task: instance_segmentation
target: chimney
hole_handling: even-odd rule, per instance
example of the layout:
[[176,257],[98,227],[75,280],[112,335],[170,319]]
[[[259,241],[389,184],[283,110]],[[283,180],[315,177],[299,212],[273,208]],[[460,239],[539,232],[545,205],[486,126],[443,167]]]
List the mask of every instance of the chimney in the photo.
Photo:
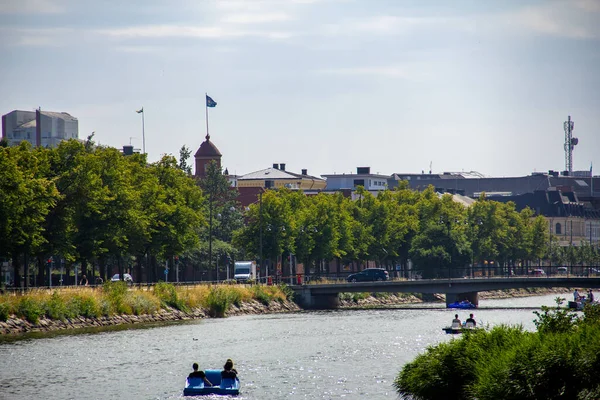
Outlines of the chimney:
[[286,164],[284,163],[280,163],[280,170],[285,171],[285,168]]
[[307,169],[302,169],[301,172],[302,175],[307,175]]
[[274,169],[278,169],[278,164],[277,163],[273,163],[272,168]]

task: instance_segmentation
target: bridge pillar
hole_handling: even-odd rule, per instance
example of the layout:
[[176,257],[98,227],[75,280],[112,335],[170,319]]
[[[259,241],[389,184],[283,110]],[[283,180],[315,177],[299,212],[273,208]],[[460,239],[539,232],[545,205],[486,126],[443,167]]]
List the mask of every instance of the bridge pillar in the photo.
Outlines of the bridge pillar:
[[469,300],[472,304],[474,304],[478,306],[478,292],[468,292],[464,293],[446,293],[446,305],[448,305],[457,301]]
[[300,306],[306,309],[334,309],[338,308],[340,303],[338,294],[312,295],[311,290],[304,287],[300,292],[296,292],[296,299]]

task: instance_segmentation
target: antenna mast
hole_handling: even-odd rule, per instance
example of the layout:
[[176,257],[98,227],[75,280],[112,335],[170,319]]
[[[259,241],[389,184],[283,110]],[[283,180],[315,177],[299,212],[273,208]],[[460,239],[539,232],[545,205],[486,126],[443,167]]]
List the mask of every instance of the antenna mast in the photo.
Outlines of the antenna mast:
[[572,176],[573,168],[573,152],[574,146],[578,144],[578,138],[572,137],[572,133],[574,128],[574,122],[572,121],[570,116],[568,116],[568,120],[564,122],[565,140],[564,146],[565,154],[565,170],[569,176]]

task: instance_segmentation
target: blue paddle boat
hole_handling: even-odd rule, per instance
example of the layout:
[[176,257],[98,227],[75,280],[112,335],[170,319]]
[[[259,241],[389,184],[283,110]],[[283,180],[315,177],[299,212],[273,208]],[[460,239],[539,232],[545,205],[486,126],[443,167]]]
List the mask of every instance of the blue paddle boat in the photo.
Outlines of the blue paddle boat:
[[221,380],[221,370],[205,370],[206,377],[214,386],[207,386],[202,378],[187,378],[185,387],[183,391],[183,396],[214,395],[238,395],[240,388],[240,382],[238,378],[232,379],[226,378]]
[[473,309],[477,307],[476,305],[467,300],[463,300],[463,301],[451,303],[447,305],[447,308],[466,309]]

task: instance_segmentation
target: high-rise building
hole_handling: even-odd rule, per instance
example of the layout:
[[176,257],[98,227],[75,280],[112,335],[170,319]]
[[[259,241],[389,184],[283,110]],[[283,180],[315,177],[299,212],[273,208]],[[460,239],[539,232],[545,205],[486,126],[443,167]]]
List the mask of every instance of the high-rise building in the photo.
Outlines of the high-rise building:
[[43,111],[39,110],[29,111],[15,110],[2,116],[2,138],[7,140],[10,146],[17,145],[23,141],[27,141],[34,146],[51,147],[56,147],[62,140],[78,139],[78,119],[65,112],[57,112]]

